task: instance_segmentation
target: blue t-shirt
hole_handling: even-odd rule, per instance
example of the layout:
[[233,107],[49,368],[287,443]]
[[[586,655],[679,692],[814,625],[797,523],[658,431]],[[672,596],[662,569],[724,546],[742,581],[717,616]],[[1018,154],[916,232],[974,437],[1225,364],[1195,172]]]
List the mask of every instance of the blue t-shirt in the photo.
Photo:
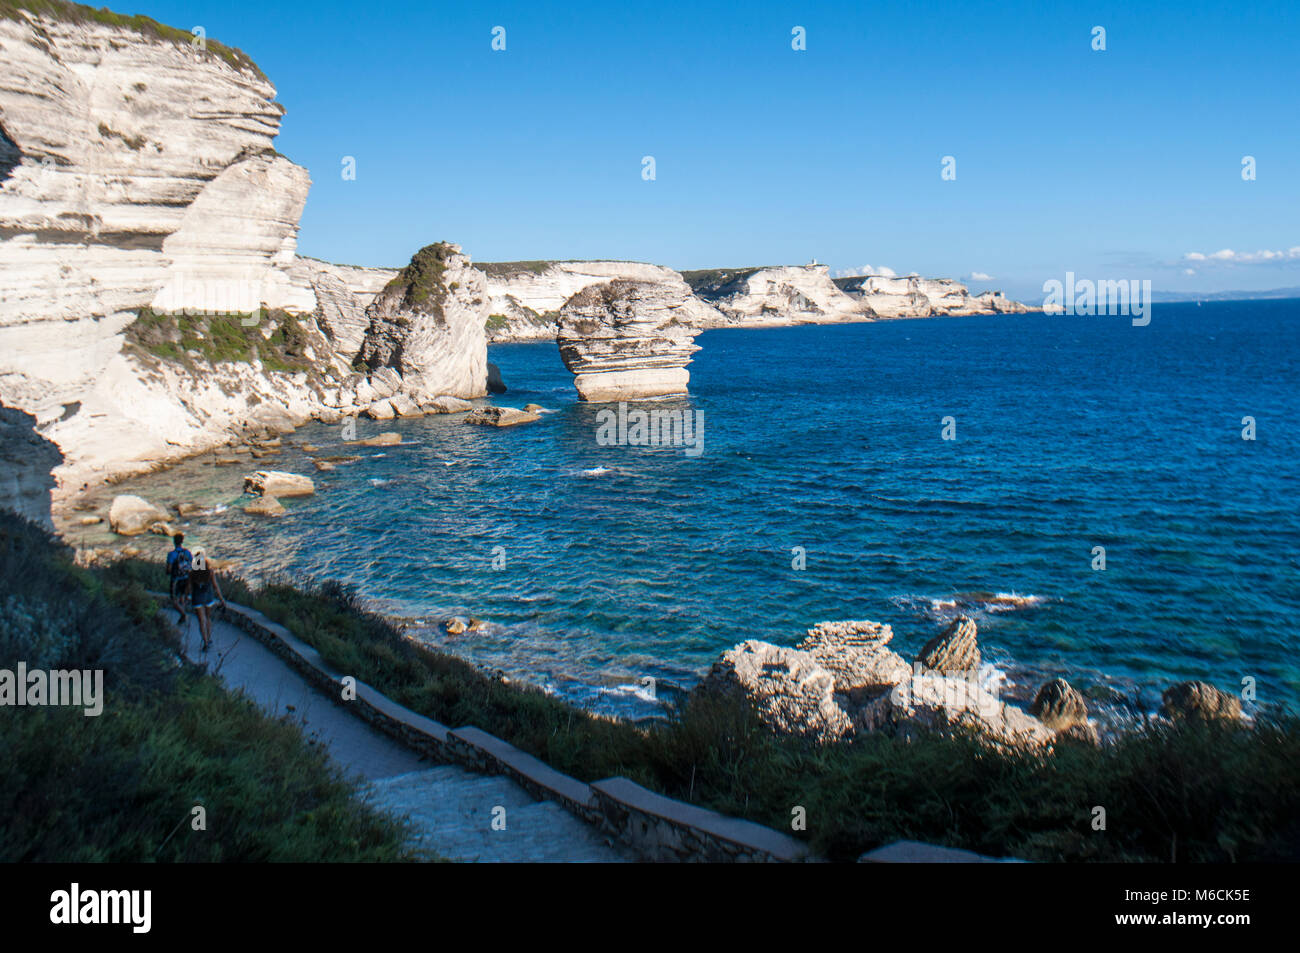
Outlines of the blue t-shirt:
[[192,555],[189,550],[178,546],[168,553],[166,560],[167,571],[173,579],[186,579],[190,574],[192,562]]

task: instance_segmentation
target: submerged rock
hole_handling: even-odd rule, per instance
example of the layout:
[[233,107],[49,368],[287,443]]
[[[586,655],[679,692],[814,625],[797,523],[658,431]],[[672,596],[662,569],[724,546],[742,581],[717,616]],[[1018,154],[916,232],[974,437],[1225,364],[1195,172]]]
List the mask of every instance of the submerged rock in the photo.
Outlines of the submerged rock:
[[283,471],[258,471],[244,478],[244,492],[260,496],[287,497],[314,495],[316,491],[313,481],[308,477]]
[[373,437],[352,441],[347,441],[347,445],[370,447],[378,447],[398,445],[402,442],[401,434],[396,432],[385,432]]
[[275,496],[264,496],[244,506],[243,510],[246,514],[276,517],[285,515],[286,509]]
[[1203,681],[1185,681],[1169,688],[1162,694],[1163,710],[1170,718],[1187,718],[1191,717],[1236,719],[1242,717],[1242,706],[1239,698]]

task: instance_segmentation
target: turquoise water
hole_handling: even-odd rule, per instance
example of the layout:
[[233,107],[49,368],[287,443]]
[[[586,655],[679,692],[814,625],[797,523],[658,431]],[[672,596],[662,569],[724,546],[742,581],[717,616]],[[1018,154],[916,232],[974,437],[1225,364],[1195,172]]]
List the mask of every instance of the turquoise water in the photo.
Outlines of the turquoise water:
[[[909,654],[958,611],[976,616],[986,652],[1023,695],[1049,674],[1125,694],[1148,706],[1173,679],[1202,678],[1233,691],[1252,676],[1261,703],[1296,703],[1300,695],[1294,628],[1300,584],[1297,461],[1300,457],[1300,301],[1156,305],[1150,326],[1137,328],[1126,317],[999,316],[706,332],[693,366],[690,399],[655,405],[703,412],[703,452],[597,444],[598,406],[580,404],[553,343],[494,346],[491,353],[510,389],[501,404],[536,402],[554,411],[538,423],[507,430],[466,427],[459,416],[361,425],[361,433],[400,429],[409,446],[360,451],[366,459],[318,476],[319,493],[274,523],[248,517],[233,508],[194,527],[214,553],[238,559],[246,571],[346,578],[388,611],[428,622],[458,612],[487,620],[485,630],[450,638],[433,625],[414,631],[473,660],[549,686],[592,707],[639,713],[654,706],[637,684],[646,677],[689,686],[723,649],[748,638],[792,643],[820,619],[868,618],[893,624],[896,647]],[[208,492],[237,500],[239,468],[208,468],[136,482],[156,499]],[[339,442],[339,429],[316,426],[294,438],[324,446]],[[312,473],[306,458],[291,450],[272,465]],[[1256,419],[1257,440],[1242,440],[1242,417]],[[955,419],[956,440],[941,439],[943,417]],[[1105,547],[1106,570],[1093,570],[1096,546]]]

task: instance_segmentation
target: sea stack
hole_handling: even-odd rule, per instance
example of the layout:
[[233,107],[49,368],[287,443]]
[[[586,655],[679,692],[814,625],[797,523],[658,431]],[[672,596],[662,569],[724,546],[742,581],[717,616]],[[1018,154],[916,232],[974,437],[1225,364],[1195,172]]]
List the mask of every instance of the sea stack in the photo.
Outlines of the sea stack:
[[684,280],[669,282],[618,280],[588,286],[571,297],[560,310],[557,341],[564,364],[575,376],[575,385],[583,401],[603,402],[686,395],[690,375],[686,368],[698,346],[694,342],[702,310],[711,310],[695,299]]

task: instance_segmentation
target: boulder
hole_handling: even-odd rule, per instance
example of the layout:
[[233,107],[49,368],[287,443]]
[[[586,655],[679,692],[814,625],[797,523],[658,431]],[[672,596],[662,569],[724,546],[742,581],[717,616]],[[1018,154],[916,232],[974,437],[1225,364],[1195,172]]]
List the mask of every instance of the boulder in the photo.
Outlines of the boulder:
[[242,507],[245,514],[273,517],[285,516],[286,508],[273,496],[263,496]]
[[308,477],[283,471],[259,471],[245,476],[243,488],[245,493],[262,496],[289,497],[313,495],[316,490],[313,481]]
[[102,523],[104,521],[102,516],[92,515],[94,516],[82,516],[78,521],[78,525],[85,526],[96,525]]
[[487,372],[486,389],[489,394],[498,394],[507,392],[507,388],[503,381],[499,368],[493,362],[487,362]]
[[363,411],[363,415],[371,419],[382,420],[387,420],[393,418],[398,414],[389,398],[383,398],[373,402]]
[[420,409],[427,414],[446,414],[470,411],[473,405],[469,401],[449,395],[439,395],[421,404]]
[[886,729],[907,736],[918,727],[933,731],[969,730],[998,745],[1016,748],[1037,747],[1051,743],[1054,733],[1035,717],[1020,709],[1002,702],[973,678],[961,678],[937,674],[913,675],[879,697],[869,709],[859,713],[857,720],[875,730]]
[[314,465],[317,470],[321,472],[331,471],[335,469],[335,464],[327,460],[318,460],[320,459],[314,461]]
[[981,663],[981,657],[977,642],[977,628],[973,620],[965,616],[959,616],[941,633],[930,640],[917,655],[916,662],[925,670],[945,674],[977,671]]
[[539,416],[516,408],[488,406],[476,409],[467,415],[464,422],[470,424],[484,426],[507,427],[539,420]]
[[1242,715],[1242,706],[1239,698],[1203,681],[1185,681],[1166,689],[1162,695],[1164,713],[1171,718],[1182,718],[1197,717],[1210,719],[1217,718],[1239,719]]
[[175,509],[178,515],[183,518],[204,513],[208,508],[202,504],[191,502],[183,502],[175,505]]
[[422,415],[422,411],[419,405],[408,395],[400,393],[394,395],[389,399],[389,403],[393,410],[398,416],[405,417],[413,417]]
[[112,531],[120,535],[129,536],[139,535],[148,531],[155,524],[168,522],[168,514],[140,497],[131,495],[121,495],[114,498],[109,511],[109,521]]
[[539,414],[547,411],[542,406],[535,403],[528,403],[523,408],[525,412],[530,413]]
[[701,686],[704,691],[728,694],[741,693],[752,702],[761,721],[779,733],[797,735],[821,742],[838,740],[853,731],[853,721],[837,699],[834,675],[811,653],[750,639],[729,650],[714,664]]
[[444,622],[444,627],[449,634],[454,635],[458,635],[463,633],[469,628],[469,623],[464,619],[460,617],[454,617]]
[[1044,684],[1038,691],[1030,708],[1030,713],[1037,717],[1051,730],[1059,733],[1078,725],[1087,725],[1087,706],[1083,696],[1063,679],[1057,678]]

